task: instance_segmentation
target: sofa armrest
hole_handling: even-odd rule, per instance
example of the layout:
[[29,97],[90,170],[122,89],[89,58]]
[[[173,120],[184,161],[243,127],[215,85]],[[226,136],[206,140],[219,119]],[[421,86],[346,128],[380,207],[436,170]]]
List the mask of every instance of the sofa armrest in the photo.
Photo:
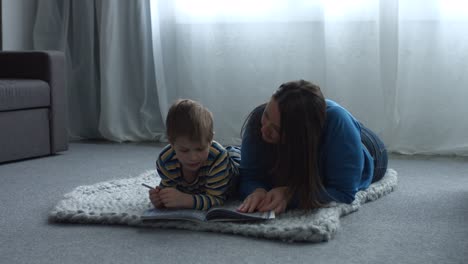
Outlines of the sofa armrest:
[[66,69],[64,52],[58,51],[2,51],[0,54],[0,78],[21,79],[39,79],[48,83],[51,91],[50,100],[50,124],[51,154],[56,152],[68,149],[68,113],[67,104],[68,100],[66,88]]
[[50,64],[49,60],[49,56],[62,52],[56,51],[0,51],[0,78],[21,79],[38,79],[49,82],[52,77]]

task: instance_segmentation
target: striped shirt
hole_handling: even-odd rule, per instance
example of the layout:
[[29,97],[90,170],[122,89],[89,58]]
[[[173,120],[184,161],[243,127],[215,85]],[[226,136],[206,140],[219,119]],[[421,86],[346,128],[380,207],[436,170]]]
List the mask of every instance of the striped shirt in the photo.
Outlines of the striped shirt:
[[188,194],[192,194],[193,200],[193,208],[200,210],[207,210],[213,206],[217,206],[222,205],[226,199],[226,192],[230,185],[232,173],[234,165],[229,157],[228,151],[221,145],[217,142],[213,141],[210,147],[207,160],[203,163],[198,172],[196,179],[192,182],[187,182],[183,176],[181,164],[177,158],[175,151],[171,145],[166,146],[160,153],[156,164],[158,173],[161,178],[160,187],[163,188],[171,187]]

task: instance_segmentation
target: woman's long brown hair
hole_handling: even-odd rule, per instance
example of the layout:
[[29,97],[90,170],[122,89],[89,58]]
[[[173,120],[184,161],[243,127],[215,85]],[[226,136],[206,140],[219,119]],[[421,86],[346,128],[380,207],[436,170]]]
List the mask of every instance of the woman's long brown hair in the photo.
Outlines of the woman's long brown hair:
[[276,164],[272,171],[279,185],[288,187],[289,199],[294,195],[298,198],[300,208],[309,209],[323,206],[320,197],[324,189],[319,172],[319,151],[322,133],[325,125],[326,115],[326,102],[319,86],[303,80],[283,83],[273,95],[273,99],[278,103],[280,114],[280,142],[278,143]]

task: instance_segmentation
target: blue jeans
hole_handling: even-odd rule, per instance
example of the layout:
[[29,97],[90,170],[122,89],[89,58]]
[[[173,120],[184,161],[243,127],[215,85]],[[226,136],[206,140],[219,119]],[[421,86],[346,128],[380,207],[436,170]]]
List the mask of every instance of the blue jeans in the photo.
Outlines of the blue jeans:
[[377,135],[365,126],[361,124],[361,140],[370,153],[374,160],[374,170],[372,182],[379,181],[385,174],[387,169],[388,161],[388,157],[386,148],[384,144]]

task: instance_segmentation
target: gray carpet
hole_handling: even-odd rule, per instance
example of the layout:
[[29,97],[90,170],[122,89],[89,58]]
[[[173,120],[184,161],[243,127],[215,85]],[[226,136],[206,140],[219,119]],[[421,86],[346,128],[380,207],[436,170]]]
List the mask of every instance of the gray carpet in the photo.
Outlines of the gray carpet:
[[158,152],[162,147],[152,144],[116,144],[93,142],[72,143],[70,150],[60,155],[0,165],[0,263],[235,263],[438,263],[466,263],[468,255],[468,163],[466,159],[437,157],[433,158],[392,156],[388,166],[398,171],[398,188],[391,194],[375,202],[366,203],[360,210],[341,219],[341,227],[334,239],[324,243],[286,243],[240,236],[183,230],[124,227],[120,226],[48,224],[48,214],[65,193],[72,191],[75,187],[113,179],[129,177],[147,169],[152,169]]
[[[364,190],[357,193],[354,202],[350,204],[331,203],[329,206],[312,211],[298,210],[291,210],[278,216],[274,219],[260,223],[256,222],[245,223],[235,222],[202,222],[180,221],[161,221],[145,224],[139,219],[143,212],[153,207],[149,201],[147,189],[142,187],[140,183],[147,183],[153,186],[159,185],[160,179],[155,170],[149,170],[133,177],[102,182],[91,185],[80,186],[65,196],[50,213],[49,218],[52,222],[79,223],[88,224],[114,224],[144,227],[188,229],[188,230],[225,233],[262,238],[281,240],[287,242],[322,242],[330,240],[336,233],[340,225],[340,218],[358,210],[367,202],[376,200],[393,191],[397,185],[397,173],[392,169],[388,169],[384,177]],[[241,201],[230,201],[238,205]]]

